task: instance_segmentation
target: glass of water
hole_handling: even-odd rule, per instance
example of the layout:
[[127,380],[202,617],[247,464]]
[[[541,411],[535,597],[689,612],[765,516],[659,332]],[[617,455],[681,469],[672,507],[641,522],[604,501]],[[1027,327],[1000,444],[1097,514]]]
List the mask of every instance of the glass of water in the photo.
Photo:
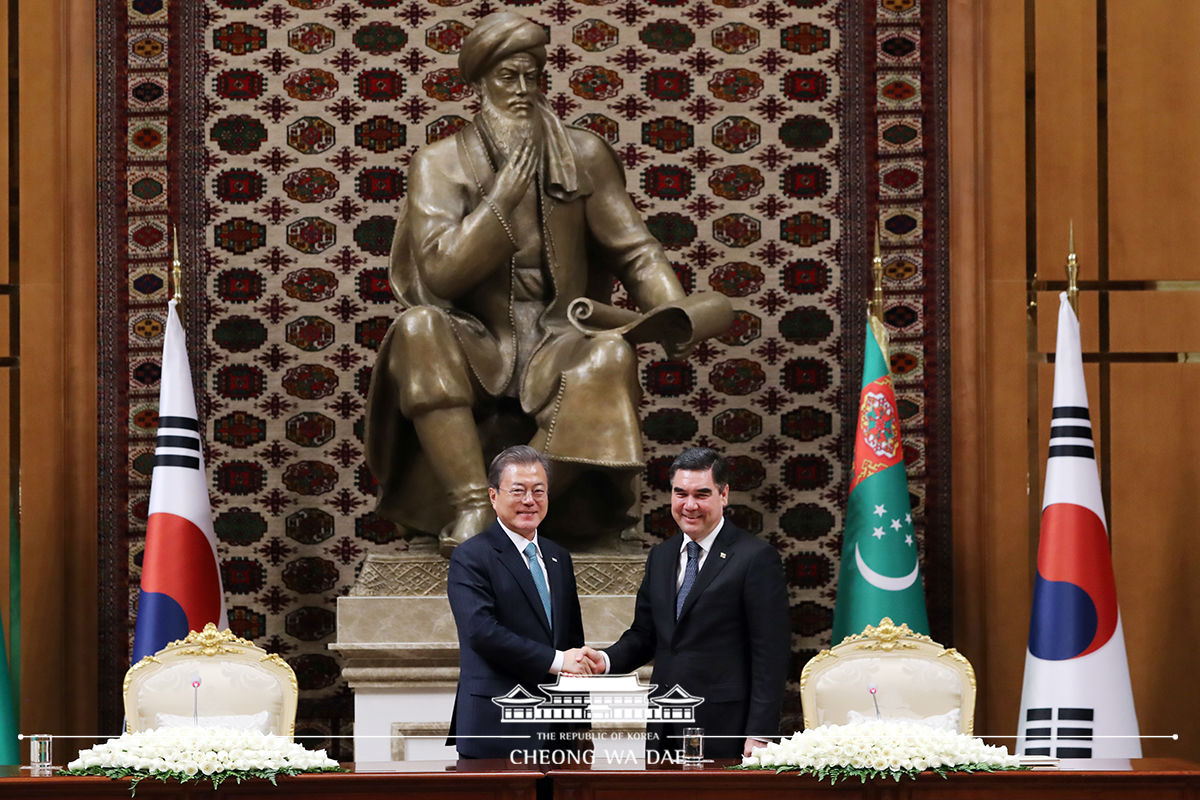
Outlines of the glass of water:
[[685,765],[700,765],[703,761],[703,740],[704,730],[700,727],[685,727],[683,731],[683,753],[682,760]]
[[36,773],[50,770],[53,764],[52,747],[52,734],[33,734],[28,737],[30,745],[30,769]]

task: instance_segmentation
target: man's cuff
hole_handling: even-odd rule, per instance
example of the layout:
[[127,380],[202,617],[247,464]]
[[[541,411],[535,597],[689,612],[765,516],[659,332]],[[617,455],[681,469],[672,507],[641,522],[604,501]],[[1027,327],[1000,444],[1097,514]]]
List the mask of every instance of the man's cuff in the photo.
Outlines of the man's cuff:
[[549,670],[550,674],[558,675],[561,672],[565,656],[563,651],[555,650],[555,657]]
[[611,663],[609,657],[605,651],[599,651],[604,661],[604,671],[600,674],[608,674],[611,670]]

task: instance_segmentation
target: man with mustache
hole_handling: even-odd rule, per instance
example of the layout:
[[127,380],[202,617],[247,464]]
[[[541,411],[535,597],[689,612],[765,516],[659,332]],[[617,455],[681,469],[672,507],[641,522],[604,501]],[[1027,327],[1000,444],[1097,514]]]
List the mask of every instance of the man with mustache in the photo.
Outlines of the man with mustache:
[[[367,461],[380,484],[378,513],[418,531],[438,532],[443,554],[489,525],[492,518],[484,472],[484,450],[527,441],[555,465],[557,490],[587,469],[606,476],[607,494],[587,513],[571,512],[578,525],[619,531],[638,520],[638,482],[643,462],[637,406],[640,395],[634,348],[618,334],[586,335],[569,324],[567,306],[581,296],[609,303],[615,276],[642,311],[682,299],[685,294],[663,249],[644,224],[625,189],[623,172],[608,143],[589,131],[562,125],[540,91],[548,37],[542,27],[516,14],[501,11],[484,18],[466,39],[458,59],[461,76],[473,85],[482,103],[478,115],[457,133],[420,149],[411,160],[407,203],[398,220],[392,251],[391,279],[394,293],[406,307],[381,344],[368,402]],[[524,421],[504,428],[491,423],[497,413]],[[605,482],[587,481],[589,491]]]

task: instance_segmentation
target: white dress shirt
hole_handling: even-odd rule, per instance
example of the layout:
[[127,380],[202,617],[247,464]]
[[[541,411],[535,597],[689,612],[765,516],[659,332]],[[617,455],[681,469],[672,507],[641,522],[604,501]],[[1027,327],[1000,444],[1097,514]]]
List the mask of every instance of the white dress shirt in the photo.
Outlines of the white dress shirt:
[[[709,551],[713,545],[724,524],[723,515],[712,531],[698,542],[700,550],[697,568],[697,576],[702,567]],[[682,584],[687,562],[687,543],[694,540],[685,534],[681,543],[676,584],[677,593]],[[600,650],[605,666],[603,674],[607,674],[611,668],[611,663],[606,652]]]
[[[518,551],[523,562],[528,564],[528,560],[525,554],[525,549],[530,541],[535,544],[537,556],[537,560],[547,587],[547,591],[550,591],[549,575],[536,530],[531,540],[507,528],[498,518],[498,523]],[[555,650],[555,657],[549,670],[551,674],[560,674],[565,656],[563,651]],[[551,625],[553,630],[553,619]]]

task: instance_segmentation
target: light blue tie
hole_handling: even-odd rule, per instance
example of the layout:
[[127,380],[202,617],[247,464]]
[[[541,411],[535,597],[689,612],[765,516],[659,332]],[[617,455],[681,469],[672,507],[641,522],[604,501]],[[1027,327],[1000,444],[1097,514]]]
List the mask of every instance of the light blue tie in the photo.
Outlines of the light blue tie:
[[537,559],[537,547],[533,542],[529,542],[524,549],[535,586],[539,594],[548,622],[552,624],[551,609],[549,591],[543,572]]
[[697,576],[700,548],[699,543],[690,540],[686,545],[688,558],[685,567],[684,577],[677,596],[676,607],[676,619],[678,620],[688,594]]

